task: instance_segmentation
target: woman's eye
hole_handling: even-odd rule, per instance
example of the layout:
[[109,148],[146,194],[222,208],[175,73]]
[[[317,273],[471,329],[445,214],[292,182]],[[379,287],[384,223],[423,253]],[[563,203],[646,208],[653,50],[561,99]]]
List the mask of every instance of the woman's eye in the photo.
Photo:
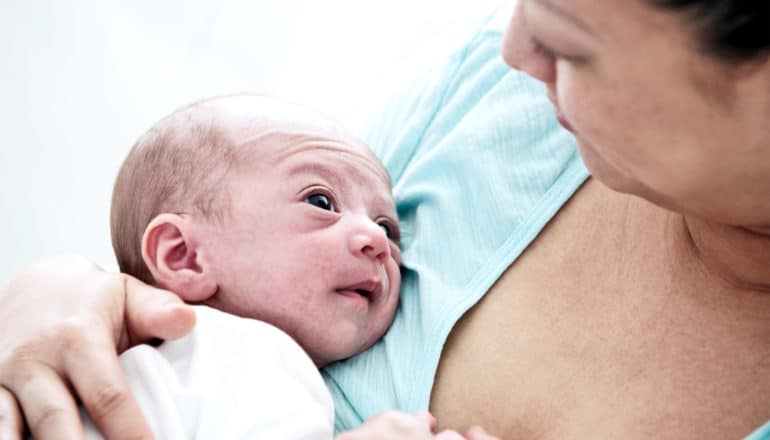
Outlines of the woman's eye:
[[557,53],[553,50],[547,47],[541,42],[533,37],[532,36],[531,41],[534,48],[534,52],[554,60],[562,57]]
[[314,194],[305,198],[305,202],[324,210],[335,211],[335,207],[330,198],[323,194]]
[[576,64],[581,63],[585,61],[585,59],[580,57],[568,55],[559,52],[545,45],[539,40],[534,37],[531,37],[531,42],[534,48],[535,53],[546,57],[554,62],[558,60],[563,60],[571,62]]

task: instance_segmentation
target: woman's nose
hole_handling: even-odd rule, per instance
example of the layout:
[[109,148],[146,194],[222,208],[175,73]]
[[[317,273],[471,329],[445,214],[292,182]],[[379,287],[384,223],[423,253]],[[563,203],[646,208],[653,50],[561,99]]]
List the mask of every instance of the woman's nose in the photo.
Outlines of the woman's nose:
[[525,1],[518,0],[513,15],[504,35],[501,49],[503,59],[510,67],[522,71],[532,77],[548,85],[555,83],[556,79],[556,60],[550,55],[537,50],[526,24],[523,12]]
[[389,241],[383,228],[372,220],[367,219],[358,221],[350,238],[351,251],[355,254],[361,254],[370,258],[385,261],[390,255],[390,246]]

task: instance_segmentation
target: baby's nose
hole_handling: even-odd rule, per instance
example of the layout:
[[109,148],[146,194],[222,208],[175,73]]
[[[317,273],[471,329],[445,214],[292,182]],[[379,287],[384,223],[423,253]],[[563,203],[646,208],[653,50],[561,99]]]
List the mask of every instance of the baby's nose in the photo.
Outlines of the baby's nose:
[[354,253],[360,253],[373,259],[384,260],[390,256],[390,248],[389,241],[383,228],[373,221],[367,220],[358,225],[350,239],[351,251]]

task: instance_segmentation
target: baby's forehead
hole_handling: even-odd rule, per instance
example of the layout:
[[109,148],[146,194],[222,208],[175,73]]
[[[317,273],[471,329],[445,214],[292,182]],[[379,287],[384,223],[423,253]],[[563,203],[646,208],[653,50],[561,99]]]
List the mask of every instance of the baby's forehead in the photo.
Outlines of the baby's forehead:
[[368,151],[367,147],[358,139],[336,122],[333,118],[303,106],[275,98],[256,95],[234,95],[203,101],[191,108],[194,119],[209,119],[223,132],[233,139],[236,145],[246,147],[262,147],[290,145],[304,139],[313,139],[334,141],[347,144],[354,148]]
[[265,130],[254,136],[244,139],[238,148],[244,160],[243,164],[254,169],[282,169],[291,174],[296,174],[302,171],[322,172],[328,175],[340,175],[356,180],[365,185],[372,185],[372,177],[390,192],[391,182],[388,172],[379,160],[368,147],[356,138],[339,133],[294,127],[290,129],[273,127],[273,129]]
[[387,172],[379,160],[362,141],[345,129],[332,118],[303,106],[275,98],[256,95],[234,95],[203,101],[191,107],[194,119],[210,119],[234,147],[240,163],[247,167],[271,166],[286,160],[295,160],[309,157],[322,156],[325,161],[342,163],[354,157],[369,172],[378,176],[390,189],[391,183]]

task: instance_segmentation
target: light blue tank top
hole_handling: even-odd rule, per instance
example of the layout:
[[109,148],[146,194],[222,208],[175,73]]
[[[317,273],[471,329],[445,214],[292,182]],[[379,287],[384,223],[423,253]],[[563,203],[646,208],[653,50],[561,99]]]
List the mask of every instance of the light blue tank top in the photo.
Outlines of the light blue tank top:
[[[335,401],[335,431],[352,429],[374,414],[394,408],[410,412],[427,408],[441,351],[450,331],[461,316],[480,299],[589,175],[576,152],[573,138],[559,126],[541,85],[505,65],[500,56],[502,26],[490,21],[469,43],[420,83],[396,98],[374,126],[367,141],[389,170],[394,183],[394,192],[402,230],[403,283],[397,316],[385,337],[364,353],[326,367],[322,372]],[[770,424],[751,435],[750,440],[770,439]]]
[[373,415],[388,409],[411,411],[428,408],[430,394],[442,346],[455,322],[480,299],[500,275],[524,249],[588,175],[577,154],[572,137],[558,126],[542,86],[506,66],[500,56],[501,29],[491,23],[428,78],[397,98],[379,118],[367,141],[391,173],[402,232],[403,283],[397,316],[385,337],[364,353],[324,368],[323,374],[335,400],[337,431],[351,429]]
[[770,439],[770,422],[768,422],[744,439],[747,440],[766,440]]

